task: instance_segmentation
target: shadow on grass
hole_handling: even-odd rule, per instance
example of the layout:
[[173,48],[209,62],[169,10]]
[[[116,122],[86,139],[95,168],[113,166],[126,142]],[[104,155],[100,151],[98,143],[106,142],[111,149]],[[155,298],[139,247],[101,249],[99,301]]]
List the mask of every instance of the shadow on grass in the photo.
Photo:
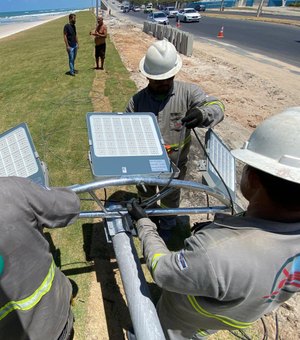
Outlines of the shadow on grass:
[[116,271],[118,267],[112,246],[106,239],[103,223],[97,223],[93,224],[84,224],[82,227],[84,238],[84,245],[83,245],[87,261],[94,260],[94,269],[96,273],[97,282],[100,283],[105,314],[109,338],[110,339],[124,339],[123,333],[123,329],[129,329],[131,325],[131,320],[127,306],[116,280]]

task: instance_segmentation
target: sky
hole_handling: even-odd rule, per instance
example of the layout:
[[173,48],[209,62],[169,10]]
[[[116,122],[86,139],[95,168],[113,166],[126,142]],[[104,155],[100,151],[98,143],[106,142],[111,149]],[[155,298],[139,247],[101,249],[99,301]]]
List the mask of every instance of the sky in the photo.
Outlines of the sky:
[[75,9],[76,8],[81,9],[90,7],[94,5],[95,7],[95,0],[0,0],[0,12],[22,11],[29,10],[53,9],[64,8],[71,8]]

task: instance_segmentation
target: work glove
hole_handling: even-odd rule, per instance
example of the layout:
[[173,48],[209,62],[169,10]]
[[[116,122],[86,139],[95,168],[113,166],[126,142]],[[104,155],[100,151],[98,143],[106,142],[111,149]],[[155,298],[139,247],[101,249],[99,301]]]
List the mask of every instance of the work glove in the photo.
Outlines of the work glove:
[[136,199],[134,199],[127,203],[127,208],[128,212],[132,218],[133,220],[137,221],[142,218],[147,218],[148,216],[143,209],[138,203]]
[[185,126],[187,129],[191,129],[200,126],[201,124],[204,120],[204,114],[200,108],[196,107],[189,109],[185,117],[181,120],[184,125],[185,122]]

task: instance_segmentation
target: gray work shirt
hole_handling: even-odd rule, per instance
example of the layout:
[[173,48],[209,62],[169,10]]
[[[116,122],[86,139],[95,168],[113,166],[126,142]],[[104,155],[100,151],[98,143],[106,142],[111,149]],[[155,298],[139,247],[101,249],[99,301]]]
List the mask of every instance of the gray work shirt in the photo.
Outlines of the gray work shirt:
[[[159,99],[150,92],[148,87],[141,90],[131,98],[125,110],[127,112],[151,112],[156,115],[162,136],[166,145],[178,144],[180,141],[180,131],[181,119],[185,117],[189,109],[200,106],[205,116],[203,123],[198,127],[212,127],[219,123],[224,118],[224,105],[215,97],[209,96],[200,88],[194,84],[177,81],[174,81],[173,87],[164,99]],[[181,153],[180,161],[186,164],[188,152],[190,147],[190,141],[189,139]],[[172,162],[176,162],[177,156],[177,152],[173,152],[171,155]],[[186,129],[185,139],[187,139],[190,134],[190,130]]]
[[[66,226],[75,220],[80,210],[80,203],[76,194],[65,188],[45,188],[27,179],[15,177],[0,177],[0,234],[0,255],[4,263],[0,276],[0,312],[7,303],[20,300],[23,305],[29,300],[33,305],[27,310],[14,310],[1,319],[0,313],[0,338],[5,334],[5,339],[29,339],[33,340],[50,339],[58,339],[66,323],[69,314],[71,294],[71,285],[69,281],[61,271],[52,265],[53,261],[49,248],[49,244],[42,233],[44,227],[54,228]],[[50,267],[53,267],[54,276],[50,290],[44,294],[38,304],[31,296],[36,296],[39,289],[48,273]]]
[[245,216],[231,216],[219,214],[215,218],[214,222],[197,231],[189,238],[185,240],[185,247],[179,252],[170,252],[156,231],[155,225],[147,218],[140,219],[137,224],[138,230],[147,264],[157,285],[163,289],[157,308],[162,325],[168,340],[190,339],[200,330],[211,330],[245,328],[264,315],[275,309],[282,303],[292,297],[294,293],[299,292],[300,262],[300,223],[283,223],[252,218]]

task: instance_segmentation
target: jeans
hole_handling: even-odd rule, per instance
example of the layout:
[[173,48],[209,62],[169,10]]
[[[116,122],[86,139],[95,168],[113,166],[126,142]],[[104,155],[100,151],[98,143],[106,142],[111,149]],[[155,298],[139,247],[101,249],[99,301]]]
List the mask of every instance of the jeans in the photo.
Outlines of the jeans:
[[77,53],[78,46],[77,45],[74,47],[70,47],[70,49],[68,51],[69,60],[70,74],[75,74],[75,61]]

